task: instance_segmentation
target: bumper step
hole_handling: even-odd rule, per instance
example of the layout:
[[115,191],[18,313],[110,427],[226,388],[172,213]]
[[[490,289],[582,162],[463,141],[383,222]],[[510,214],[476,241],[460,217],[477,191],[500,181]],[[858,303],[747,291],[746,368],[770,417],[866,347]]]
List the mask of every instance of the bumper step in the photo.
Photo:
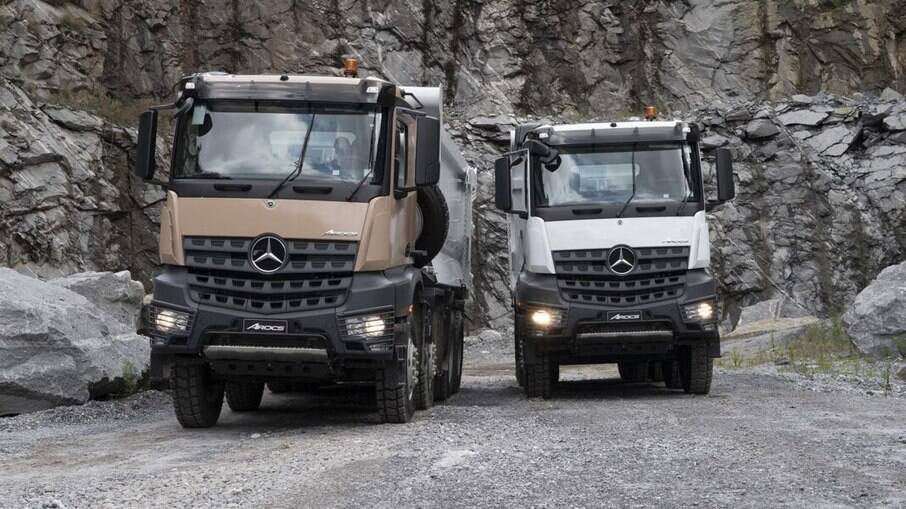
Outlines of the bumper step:
[[214,360],[266,361],[285,362],[299,361],[327,363],[329,359],[327,349],[282,347],[236,346],[213,345],[204,347],[204,354],[207,359]]

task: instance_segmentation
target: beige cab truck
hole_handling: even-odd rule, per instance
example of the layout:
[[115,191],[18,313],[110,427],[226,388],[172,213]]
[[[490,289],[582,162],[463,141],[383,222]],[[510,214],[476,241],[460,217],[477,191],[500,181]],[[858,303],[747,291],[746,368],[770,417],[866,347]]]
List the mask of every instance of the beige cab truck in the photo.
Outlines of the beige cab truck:
[[[374,78],[204,73],[182,79],[175,103],[153,108],[141,115],[135,173],[143,179],[165,187],[167,200],[161,210],[160,259],[164,269],[154,280],[153,300],[146,308],[141,332],[151,337],[153,379],[170,382],[177,419],[185,427],[211,427],[218,421],[224,397],[233,412],[254,411],[259,407],[265,386],[276,392],[335,384],[374,384],[378,412],[384,422],[409,422],[416,408],[426,408],[458,391],[461,380],[464,302],[469,292],[470,198],[474,175],[442,127],[440,88],[400,86]],[[172,153],[167,181],[153,181],[158,110],[172,114]]]

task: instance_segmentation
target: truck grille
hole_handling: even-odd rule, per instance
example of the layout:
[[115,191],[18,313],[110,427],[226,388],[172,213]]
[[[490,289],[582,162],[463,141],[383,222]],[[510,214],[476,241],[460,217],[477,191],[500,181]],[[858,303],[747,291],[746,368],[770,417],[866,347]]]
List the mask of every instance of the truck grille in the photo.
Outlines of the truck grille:
[[610,270],[607,263],[609,249],[557,251],[552,253],[561,295],[569,302],[613,306],[630,306],[651,303],[680,297],[684,291],[690,251],[689,247],[634,248],[637,259],[635,267],[628,275],[620,276]]
[[190,295],[195,302],[263,314],[271,314],[339,306],[344,302],[351,283],[357,248],[357,242],[336,241],[286,240],[288,260],[284,267],[273,274],[261,274],[250,264],[248,252],[253,238],[184,237],[185,262],[189,272]]

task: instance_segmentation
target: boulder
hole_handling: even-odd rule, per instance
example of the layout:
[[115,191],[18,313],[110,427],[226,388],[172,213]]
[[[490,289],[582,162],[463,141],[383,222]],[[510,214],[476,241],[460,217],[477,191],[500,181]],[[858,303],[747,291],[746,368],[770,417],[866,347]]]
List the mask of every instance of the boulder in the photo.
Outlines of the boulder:
[[84,297],[103,310],[134,330],[138,328],[142,303],[145,294],[143,285],[139,282],[132,279],[129,270],[119,272],[85,272],[50,280],[50,284],[66,288]]
[[770,138],[780,133],[780,129],[768,119],[762,119],[754,119],[746,125],[746,136],[750,139],[757,140]]
[[857,350],[862,353],[876,357],[899,356],[906,356],[906,262],[886,268],[863,290],[856,296],[855,300],[843,316],[846,331]]
[[811,327],[824,325],[825,321],[813,316],[794,318],[766,318],[740,326],[731,332],[721,337],[723,351],[734,351],[745,354],[753,354],[785,345],[801,337]]
[[87,298],[62,286],[49,284],[5,268],[0,268],[0,415],[28,412],[65,404],[79,404],[117,388],[115,381],[126,376],[139,374],[147,369],[150,356],[148,339],[136,334],[133,327],[106,312]]

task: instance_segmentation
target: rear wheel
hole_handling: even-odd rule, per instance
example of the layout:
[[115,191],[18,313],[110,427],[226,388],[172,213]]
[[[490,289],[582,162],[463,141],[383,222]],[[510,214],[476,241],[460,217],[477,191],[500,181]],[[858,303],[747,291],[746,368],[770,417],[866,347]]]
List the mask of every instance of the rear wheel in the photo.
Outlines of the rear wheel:
[[685,348],[681,356],[680,369],[684,392],[692,394],[708,394],[710,390],[713,372],[713,360],[708,353],[708,349],[706,344],[697,344],[692,346]]
[[[442,312],[435,312],[433,316],[432,334],[435,345],[444,345],[443,355],[436,355],[436,375],[434,381],[434,401],[445,401],[453,392],[453,370],[455,361],[453,347],[454,332],[452,328],[452,315],[444,307]],[[434,354],[438,354],[440,349],[436,349]]]
[[461,387],[464,351],[464,321],[462,311],[455,311],[452,316],[452,321],[451,352],[453,356],[451,364],[453,372],[452,375],[452,393],[458,393]]
[[664,381],[666,387],[672,389],[678,389],[683,388],[679,365],[679,361],[664,361],[661,365],[661,369]]
[[264,387],[264,383],[247,383],[227,382],[225,391],[227,403],[232,411],[239,412],[255,411],[259,408],[262,399]]
[[644,362],[618,362],[618,368],[621,379],[628,382],[645,382],[648,378],[648,363]]
[[215,426],[221,413],[224,396],[224,383],[213,379],[209,367],[205,364],[177,364],[173,366],[170,379],[175,413],[178,421],[185,428],[202,428]]
[[412,313],[414,324],[417,366],[415,394],[415,401],[416,409],[423,410],[431,408],[434,402],[434,391],[435,365],[434,360],[435,344],[428,341],[425,332],[425,319],[424,314],[425,310],[422,305],[415,305]]
[[291,392],[292,388],[290,383],[286,382],[268,382],[267,387],[270,392],[274,394],[281,394]]

